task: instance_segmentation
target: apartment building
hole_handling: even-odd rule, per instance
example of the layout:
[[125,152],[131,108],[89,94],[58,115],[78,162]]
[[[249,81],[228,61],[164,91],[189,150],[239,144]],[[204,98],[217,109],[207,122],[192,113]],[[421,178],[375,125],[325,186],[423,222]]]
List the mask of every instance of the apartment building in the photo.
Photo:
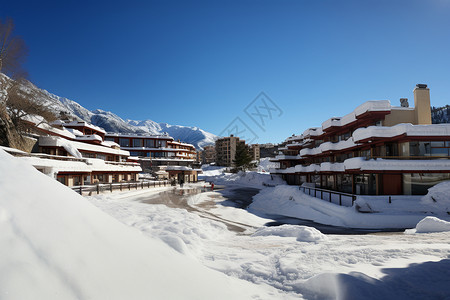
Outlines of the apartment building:
[[216,160],[216,150],[215,145],[207,145],[209,146],[205,146],[202,152],[201,159],[202,157],[202,162],[203,164],[207,164],[214,163]]
[[245,140],[240,140],[239,137],[235,137],[233,134],[228,137],[224,137],[217,140],[215,144],[216,160],[216,165],[222,166],[233,167],[236,154],[236,148],[239,143],[245,144]]
[[261,157],[260,156],[260,145],[258,144],[251,144],[253,145],[249,145],[249,150],[250,156],[251,156],[253,161],[259,161]]
[[450,124],[431,124],[430,92],[426,84],[417,84],[414,90],[414,107],[410,107],[406,99],[402,97],[400,106],[392,106],[389,100],[371,101],[365,102],[350,113],[342,117],[334,117],[323,122],[321,127],[309,128],[299,135],[294,135],[286,139],[284,146],[278,149],[284,153],[271,160],[280,163],[280,169],[271,170],[273,174],[281,174],[289,184],[316,186],[320,188],[361,195],[418,195],[425,194],[428,188],[440,182],[450,179]]

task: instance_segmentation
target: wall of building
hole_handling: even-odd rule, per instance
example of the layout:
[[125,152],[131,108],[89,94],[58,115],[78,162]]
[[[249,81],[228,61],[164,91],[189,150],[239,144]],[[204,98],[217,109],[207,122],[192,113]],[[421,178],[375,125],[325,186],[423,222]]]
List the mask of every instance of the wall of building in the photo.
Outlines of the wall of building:
[[404,123],[410,123],[416,125],[417,123],[416,118],[416,114],[415,110],[397,110],[393,109],[390,114],[386,115],[382,125],[385,126],[393,126],[397,124]]

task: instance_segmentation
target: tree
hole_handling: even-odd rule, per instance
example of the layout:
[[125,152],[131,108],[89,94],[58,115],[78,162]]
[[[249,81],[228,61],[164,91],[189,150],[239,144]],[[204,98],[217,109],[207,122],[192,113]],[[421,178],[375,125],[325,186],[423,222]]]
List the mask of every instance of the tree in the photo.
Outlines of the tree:
[[0,72],[14,78],[26,77],[24,72],[21,66],[28,54],[28,50],[22,38],[18,36],[14,36],[13,32],[15,27],[13,21],[10,19],[6,19],[5,23],[0,20]]
[[[54,120],[55,116],[47,106],[42,103],[43,93],[29,82],[24,79],[25,73],[21,66],[27,55],[27,49],[23,40],[19,37],[13,35],[14,26],[13,21],[9,19],[4,22],[0,21],[0,74],[0,93],[0,145],[26,150],[27,139],[22,135],[35,126],[26,120],[36,116],[40,116],[48,121]],[[11,76],[14,80],[8,77],[7,75]]]
[[235,158],[233,161],[234,164],[236,169],[240,170],[244,170],[244,171],[250,168],[251,166],[252,157],[250,155],[248,147],[242,142],[241,142],[236,145],[236,151]]

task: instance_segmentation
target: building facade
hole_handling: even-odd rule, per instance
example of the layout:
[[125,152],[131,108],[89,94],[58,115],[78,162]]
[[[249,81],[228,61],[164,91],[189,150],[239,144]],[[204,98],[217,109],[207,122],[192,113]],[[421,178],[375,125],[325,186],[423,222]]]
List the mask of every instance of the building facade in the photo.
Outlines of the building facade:
[[204,146],[204,148],[202,152],[202,163],[205,164],[210,164],[215,162],[216,160],[216,150],[215,145],[207,145],[209,146]]
[[236,154],[236,148],[239,143],[245,144],[245,140],[241,140],[237,137],[231,135],[228,137],[224,137],[216,140],[215,144],[216,160],[216,164],[220,166],[233,167]]
[[130,152],[120,149],[118,144],[112,142],[104,141],[105,131],[97,126],[81,121],[57,121],[50,124],[40,122],[35,126],[33,137],[37,141],[33,153],[29,153],[12,149],[6,151],[28,162],[41,172],[56,179],[63,184],[70,186],[86,185],[100,183],[133,182],[138,180],[138,175],[142,170],[138,163],[128,161]]
[[401,106],[392,106],[388,100],[369,101],[359,106],[352,112],[342,117],[334,117],[323,122],[321,127],[309,128],[300,135],[295,135],[287,138],[283,147],[278,149],[283,153],[272,160],[280,163],[280,169],[271,170],[273,174],[281,174],[288,183],[299,185],[305,184],[320,188],[361,195],[418,195],[425,194],[428,188],[440,182],[450,179],[450,124],[431,125],[430,93],[426,85],[418,84],[414,90],[414,108],[409,107],[404,98]]
[[168,135],[133,134],[107,133],[105,140],[119,144],[122,149],[130,152],[131,157],[136,158],[142,168],[143,172],[152,174],[159,179],[169,179],[169,174],[167,171],[168,166],[192,167],[197,159],[197,153],[195,147],[191,144],[176,141]]
[[259,161],[261,157],[260,156],[260,145],[258,144],[251,144],[253,145],[249,145],[249,150],[250,156],[251,156],[253,161]]

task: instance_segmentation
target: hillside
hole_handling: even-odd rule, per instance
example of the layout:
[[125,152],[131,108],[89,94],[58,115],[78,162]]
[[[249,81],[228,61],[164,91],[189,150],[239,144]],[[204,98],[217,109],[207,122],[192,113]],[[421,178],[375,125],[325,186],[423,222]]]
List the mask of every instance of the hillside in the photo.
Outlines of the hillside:
[[[205,131],[197,127],[193,127],[177,125],[172,125],[165,123],[160,123],[150,120],[124,120],[117,115],[111,112],[98,109],[91,111],[85,108],[75,101],[55,95],[45,90],[40,89],[30,82],[26,82],[22,87],[23,91],[29,94],[38,95],[36,100],[53,109],[57,114],[64,115],[69,117],[86,121],[103,128],[108,132],[129,133],[138,133],[161,134],[166,132],[176,140],[180,140],[187,143],[193,144],[197,149],[201,149],[206,145],[214,143],[217,136],[211,133]],[[0,73],[0,95],[4,90],[10,79],[5,75]],[[36,93],[31,93],[32,90]]]
[[447,105],[443,107],[433,107],[431,108],[432,118],[432,122],[433,124],[446,123],[450,123],[450,106],[448,105]]

